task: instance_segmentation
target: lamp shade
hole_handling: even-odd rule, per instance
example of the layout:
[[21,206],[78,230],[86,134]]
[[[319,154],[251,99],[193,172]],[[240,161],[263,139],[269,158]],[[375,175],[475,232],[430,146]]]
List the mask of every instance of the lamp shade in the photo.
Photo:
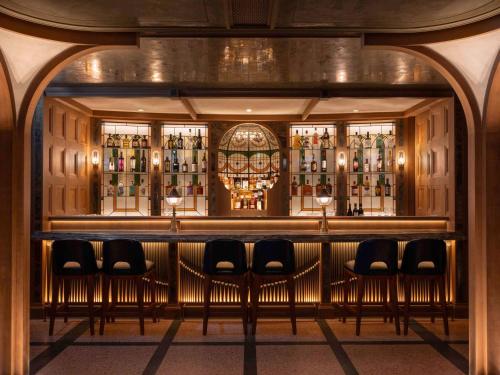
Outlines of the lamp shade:
[[322,188],[320,193],[316,198],[317,201],[320,206],[327,206],[332,202],[332,198],[331,196],[325,188]]
[[175,187],[173,187],[170,191],[166,198],[167,204],[174,207],[179,205],[180,204],[181,204],[183,198],[179,193]]

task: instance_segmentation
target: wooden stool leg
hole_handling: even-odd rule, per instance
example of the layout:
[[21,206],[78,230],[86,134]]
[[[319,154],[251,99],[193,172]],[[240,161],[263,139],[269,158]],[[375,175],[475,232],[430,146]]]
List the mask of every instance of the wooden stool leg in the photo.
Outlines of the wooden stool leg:
[[71,279],[66,279],[63,281],[64,295],[64,309],[65,313],[64,317],[64,321],[66,324],[68,320],[69,304],[69,300],[71,292]]
[[244,334],[247,335],[248,325],[248,293],[247,278],[245,274],[241,279],[239,283],[240,290],[240,294],[242,313],[242,317]]
[[150,284],[151,300],[151,307],[153,319],[153,322],[156,323],[158,319],[157,320],[156,301],[156,279],[154,271],[150,273],[150,281],[149,286]]
[[104,331],[105,319],[106,321],[108,307],[109,299],[109,295],[110,279],[107,275],[103,276],[103,283],[102,300],[101,315],[100,324],[99,335],[103,335]]
[[409,319],[410,312],[411,296],[411,285],[412,281],[410,277],[405,275],[403,280],[404,286],[404,296],[405,294],[404,300],[405,298],[404,305],[404,333],[405,337],[408,333]]
[[392,276],[389,280],[390,293],[391,305],[393,312],[393,313],[395,324],[396,331],[397,335],[400,335],[400,328],[399,311],[398,307],[397,286],[397,276]]
[[204,286],[204,301],[203,322],[203,335],[207,335],[207,330],[209,314],[210,301],[211,289],[211,280],[210,276],[206,275],[205,277]]
[[348,306],[348,297],[350,281],[350,277],[348,273],[344,271],[344,287],[343,310],[342,315],[343,313],[342,320],[344,324],[346,321],[347,312]]
[[88,276],[87,277],[87,300],[89,319],[90,333],[92,337],[94,334],[94,280],[95,276],[94,275],[90,275]]
[[140,333],[143,337],[144,333],[144,281],[142,277],[143,276],[136,278],[137,286],[137,296],[139,315],[140,331]]
[[52,280],[52,298],[50,310],[49,334],[49,336],[52,336],[53,334],[54,327],[58,301],[59,287],[59,277],[55,275],[53,275]]
[[443,321],[445,334],[447,337],[449,334],[448,316],[447,309],[446,299],[445,286],[445,276],[443,275],[444,276],[440,278],[438,282],[439,286],[439,291],[440,297],[439,295],[440,300],[443,317]]
[[434,323],[435,321],[434,313],[435,309],[435,281],[436,280],[433,279],[429,280],[429,285],[430,291],[429,289],[430,301],[430,309],[432,313],[431,316],[431,322]]
[[[383,279],[385,280],[380,280],[380,282],[382,301],[384,308],[385,312],[388,312],[389,310],[387,299],[387,280]],[[384,323],[388,322],[387,321],[387,316],[385,313],[384,318]]]
[[289,301],[290,311],[290,315],[292,327],[292,331],[295,336],[297,332],[296,323],[295,301],[295,286],[293,276],[289,276],[287,279],[287,285]]
[[260,279],[254,275],[252,279],[251,291],[252,313],[252,335],[256,335],[256,330],[258,315],[259,294],[260,290]]
[[360,334],[360,329],[362,313],[362,302],[364,293],[365,281],[363,277],[364,276],[358,276],[357,279],[357,305],[356,326],[356,335],[359,336]]

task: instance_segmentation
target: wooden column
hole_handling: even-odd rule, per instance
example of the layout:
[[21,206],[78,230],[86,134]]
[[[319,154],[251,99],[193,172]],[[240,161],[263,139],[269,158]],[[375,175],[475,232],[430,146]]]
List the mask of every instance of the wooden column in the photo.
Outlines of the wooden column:
[[178,243],[169,243],[168,252],[168,263],[167,267],[168,271],[168,304],[178,304],[179,302],[178,290],[179,270],[179,258]]
[[320,299],[322,304],[331,304],[331,247],[329,242],[324,242],[326,243],[321,243],[320,268]]

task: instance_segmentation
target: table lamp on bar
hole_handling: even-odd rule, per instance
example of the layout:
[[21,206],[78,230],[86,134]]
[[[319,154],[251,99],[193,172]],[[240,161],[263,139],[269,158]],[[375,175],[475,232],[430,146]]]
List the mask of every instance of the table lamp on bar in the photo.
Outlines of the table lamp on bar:
[[322,207],[322,214],[323,216],[321,224],[320,231],[322,233],[327,233],[328,231],[328,225],[326,215],[326,207],[332,202],[332,198],[328,191],[323,186],[320,193],[316,198],[317,203]]
[[167,204],[173,208],[172,218],[171,223],[171,229],[170,227],[171,232],[177,232],[176,208],[176,206],[180,205],[183,199],[184,198],[180,195],[175,186],[170,190],[170,191],[167,196],[166,199]]

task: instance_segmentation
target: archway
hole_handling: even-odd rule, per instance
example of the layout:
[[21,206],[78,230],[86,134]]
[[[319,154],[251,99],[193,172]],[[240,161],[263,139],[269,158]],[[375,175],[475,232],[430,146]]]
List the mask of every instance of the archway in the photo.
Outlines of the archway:
[[[23,101],[15,130],[11,132],[12,136],[11,168],[17,172],[11,176],[13,180],[5,196],[12,206],[17,208],[12,213],[11,227],[1,229],[7,231],[5,238],[13,241],[9,244],[13,276],[8,280],[12,283],[11,314],[12,323],[8,329],[8,336],[2,341],[13,344],[13,348],[8,347],[12,373],[25,373],[27,368],[29,342],[28,338],[29,282],[24,275],[29,274],[30,172],[30,146],[31,124],[36,105],[45,88],[55,75],[72,61],[86,54],[102,49],[112,48],[112,46],[83,46],[79,45],[66,50],[51,61],[39,72],[33,81]],[[469,135],[468,139],[469,149],[469,207],[474,209],[469,209],[469,243],[474,245],[474,257],[470,257],[470,274],[475,276],[470,280],[471,298],[469,302],[471,308],[471,373],[484,373],[487,368],[486,340],[487,336],[486,306],[487,296],[487,281],[484,272],[486,265],[486,189],[483,183],[486,179],[485,146],[485,133],[477,103],[468,84],[458,70],[441,57],[426,47],[414,47],[396,47],[401,51],[417,56],[433,66],[445,77],[457,93],[466,114]],[[397,48],[383,45],[372,46],[378,48]],[[14,117],[10,122],[14,129]]]

